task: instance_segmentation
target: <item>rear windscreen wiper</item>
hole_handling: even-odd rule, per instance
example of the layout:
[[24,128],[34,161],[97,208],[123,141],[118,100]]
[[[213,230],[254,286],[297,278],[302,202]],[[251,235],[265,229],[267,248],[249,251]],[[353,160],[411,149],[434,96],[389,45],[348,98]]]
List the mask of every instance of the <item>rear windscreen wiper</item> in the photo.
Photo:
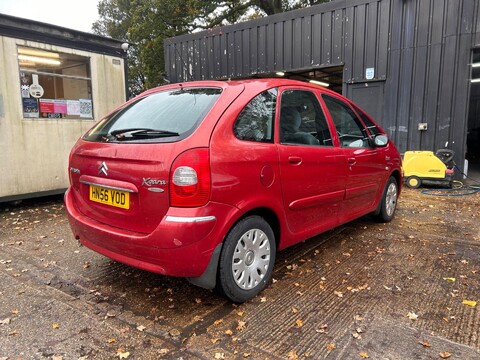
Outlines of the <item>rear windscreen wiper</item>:
[[166,130],[153,129],[147,128],[130,128],[128,129],[121,129],[112,131],[109,135],[114,136],[118,140],[125,140],[135,138],[149,138],[175,136],[179,136],[180,133]]

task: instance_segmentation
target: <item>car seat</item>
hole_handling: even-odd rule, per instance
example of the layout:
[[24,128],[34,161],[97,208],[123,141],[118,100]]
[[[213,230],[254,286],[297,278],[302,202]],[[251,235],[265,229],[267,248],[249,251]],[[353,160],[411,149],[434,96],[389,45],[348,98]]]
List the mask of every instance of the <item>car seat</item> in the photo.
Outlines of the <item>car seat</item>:
[[281,109],[280,117],[281,137],[282,142],[302,144],[318,145],[319,141],[311,134],[306,132],[300,131],[299,129],[301,125],[302,121],[300,114],[295,107],[285,107]]

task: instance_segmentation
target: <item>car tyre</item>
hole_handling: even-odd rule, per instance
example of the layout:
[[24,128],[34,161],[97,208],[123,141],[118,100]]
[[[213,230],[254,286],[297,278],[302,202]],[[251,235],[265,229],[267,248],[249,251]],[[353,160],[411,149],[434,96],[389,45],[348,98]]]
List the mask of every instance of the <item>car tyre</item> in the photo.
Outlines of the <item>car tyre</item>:
[[398,197],[398,185],[397,180],[392,175],[387,182],[378,208],[374,215],[378,221],[387,223],[391,221],[394,217],[396,209]]
[[234,225],[225,239],[219,261],[217,285],[217,290],[233,302],[240,303],[247,301],[262,291],[270,280],[275,260],[276,250],[275,236],[270,226],[262,217],[254,215],[244,218]]

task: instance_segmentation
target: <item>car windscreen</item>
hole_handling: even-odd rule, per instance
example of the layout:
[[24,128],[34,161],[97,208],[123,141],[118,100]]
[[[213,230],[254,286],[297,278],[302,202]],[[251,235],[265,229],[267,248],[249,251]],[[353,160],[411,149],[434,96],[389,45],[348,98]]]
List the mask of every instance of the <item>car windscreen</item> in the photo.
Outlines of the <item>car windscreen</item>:
[[98,123],[91,131],[84,136],[84,140],[90,141],[109,142],[168,142],[177,141],[191,134],[200,123],[222,93],[220,88],[183,88],[158,92],[147,95],[123,107]]

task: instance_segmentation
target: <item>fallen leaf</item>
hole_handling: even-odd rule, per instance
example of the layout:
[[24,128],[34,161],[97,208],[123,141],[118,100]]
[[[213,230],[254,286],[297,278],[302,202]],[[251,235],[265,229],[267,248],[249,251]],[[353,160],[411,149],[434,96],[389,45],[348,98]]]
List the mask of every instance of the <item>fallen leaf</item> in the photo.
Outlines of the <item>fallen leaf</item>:
[[225,354],[223,353],[215,353],[215,359],[225,359]]
[[219,320],[215,320],[214,323],[215,326],[220,325],[223,321],[223,319],[217,319]]
[[476,301],[468,300],[463,300],[462,304],[463,302],[463,304],[471,307],[475,307],[477,304],[477,302]]
[[298,267],[298,265],[294,264],[290,265],[289,266],[288,264],[287,269],[295,271]]
[[267,301],[267,298],[265,297],[261,297],[260,300],[262,303]]
[[291,360],[298,360],[299,358],[295,351],[291,350],[293,351],[291,351],[287,354],[288,358],[286,359]]
[[130,355],[130,353],[128,352],[124,352],[123,349],[118,349],[116,355],[120,359],[127,359]]
[[317,334],[318,333],[322,333],[322,334],[327,332],[326,330],[328,326],[327,324],[322,324],[324,325],[321,325],[319,329],[316,329]]
[[15,315],[19,313],[19,310],[17,309],[15,309],[11,311],[12,312],[10,313]]
[[334,294],[339,297],[342,298],[343,297],[343,293],[340,291],[334,291]]
[[364,359],[369,358],[369,355],[365,352],[361,352],[360,351],[359,356]]
[[293,313],[295,314],[298,313],[299,310],[293,306],[292,305],[292,309],[291,307]]
[[238,323],[236,329],[239,331],[241,331],[245,329],[246,327],[246,322],[242,321],[238,321]]
[[353,334],[352,332],[352,337],[356,339],[360,339],[362,338],[360,334],[355,332]]
[[52,326],[53,329],[58,329],[59,328],[59,324],[58,323],[54,323]]
[[243,353],[243,357],[246,358],[250,357],[251,355],[251,353]]
[[219,341],[221,340],[217,338],[214,338],[210,340],[212,344],[215,344]]
[[303,326],[303,323],[301,319],[297,319],[296,322],[297,327],[300,328]]
[[330,352],[336,348],[336,345],[334,343],[330,343],[326,345],[328,346],[326,347],[328,352]]
[[142,325],[140,325],[136,327],[137,330],[142,332],[145,331],[146,327]]
[[450,357],[451,357],[452,354],[448,352],[442,352],[438,355],[443,359],[446,359]]
[[423,341],[419,342],[423,347],[430,347],[433,345],[429,342],[425,341],[421,342]]
[[108,339],[105,341],[109,344],[115,343],[116,341],[116,339],[112,338]]
[[407,316],[410,320],[414,321],[418,319],[418,315],[413,312],[408,312]]
[[225,334],[230,336],[234,335],[233,334],[232,330],[229,329],[225,331]]
[[157,351],[160,355],[166,355],[169,351],[169,349],[165,348],[163,348]]
[[7,319],[0,320],[0,325],[6,325],[10,324],[11,320],[10,318],[5,318]]
[[456,278],[450,277],[445,277],[447,278],[442,278],[445,280],[451,282],[455,282],[456,280]]
[[237,315],[241,317],[243,317],[244,313],[244,311],[240,311],[236,313],[238,314]]

